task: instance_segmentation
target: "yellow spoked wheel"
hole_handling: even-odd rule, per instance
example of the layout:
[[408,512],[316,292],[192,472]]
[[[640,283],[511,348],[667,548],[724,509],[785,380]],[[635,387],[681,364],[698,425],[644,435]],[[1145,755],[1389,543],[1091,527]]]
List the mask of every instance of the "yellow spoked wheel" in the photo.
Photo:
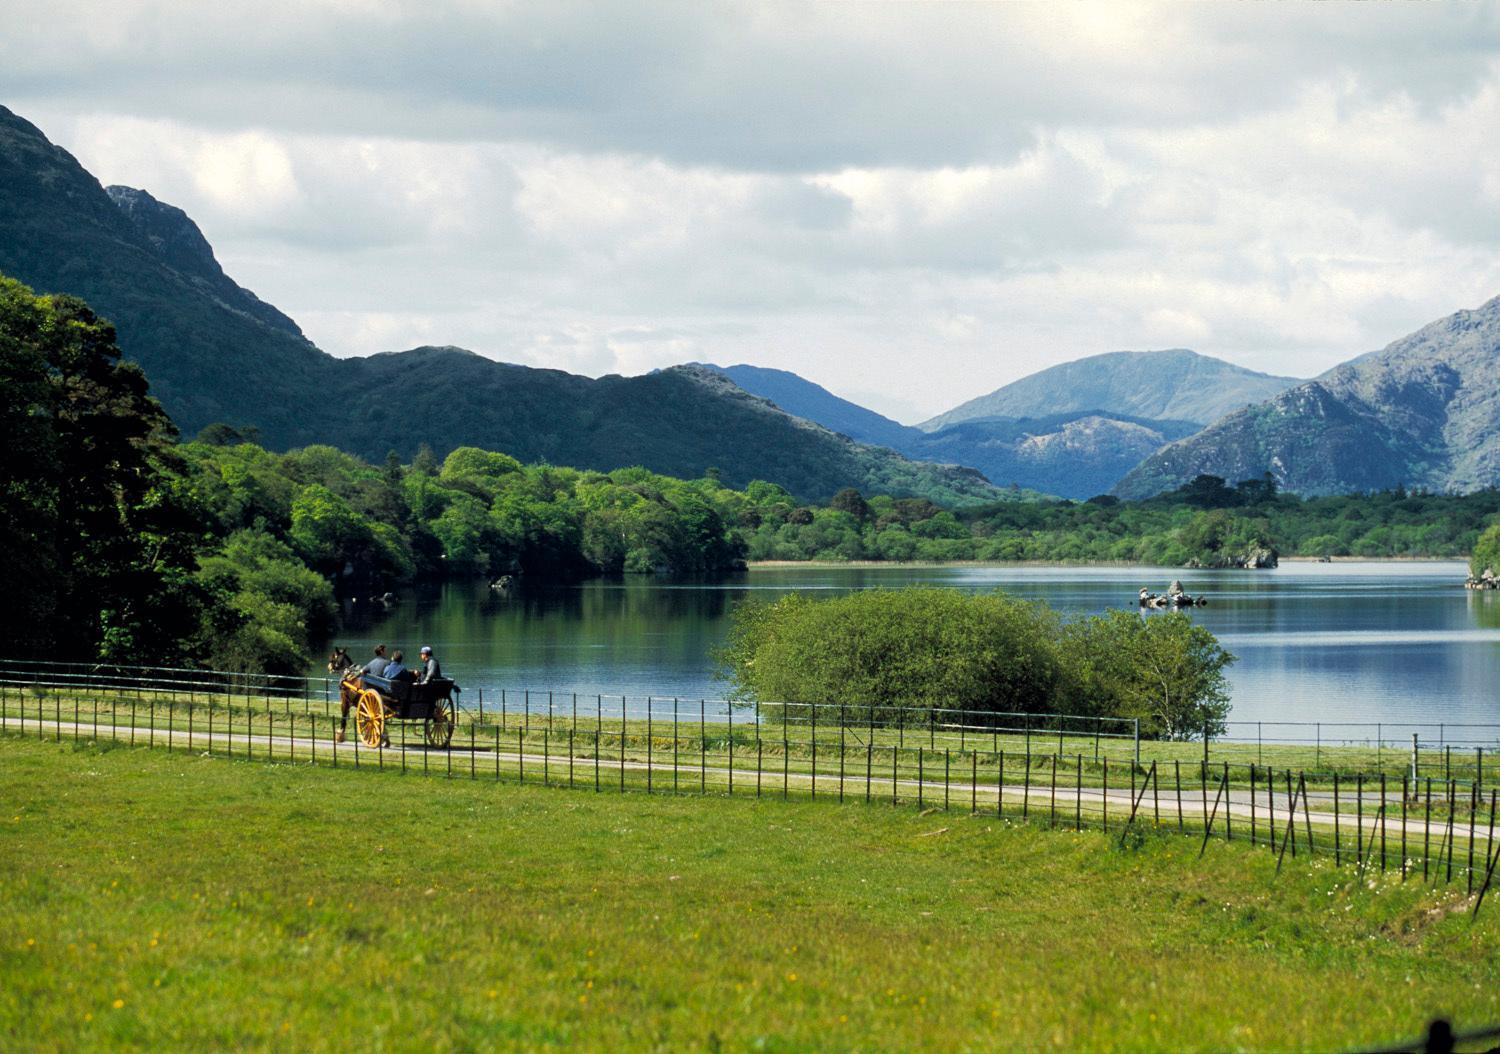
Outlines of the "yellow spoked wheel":
[[424,738],[428,746],[444,750],[449,744],[455,728],[455,709],[451,699],[443,698],[434,701],[431,714],[424,722]]
[[356,711],[356,728],[361,742],[366,746],[373,749],[381,746],[385,733],[386,708],[379,693],[372,689],[364,689],[359,694]]

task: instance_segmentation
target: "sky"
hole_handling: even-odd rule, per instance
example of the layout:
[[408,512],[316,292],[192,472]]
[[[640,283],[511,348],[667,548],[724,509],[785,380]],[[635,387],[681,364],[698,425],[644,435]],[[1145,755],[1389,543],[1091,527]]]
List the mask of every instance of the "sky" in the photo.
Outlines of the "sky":
[[398,2],[209,3],[0,0],[0,99],[77,157],[101,182],[140,186],[195,218],[231,276],[295,318],[315,344],[340,357],[448,343],[506,361],[593,375],[642,372],[688,360],[789,369],[909,424],[1049,365],[1105,351],[1187,347],[1262,371],[1306,377],[1500,293],[1500,5],[821,4]]

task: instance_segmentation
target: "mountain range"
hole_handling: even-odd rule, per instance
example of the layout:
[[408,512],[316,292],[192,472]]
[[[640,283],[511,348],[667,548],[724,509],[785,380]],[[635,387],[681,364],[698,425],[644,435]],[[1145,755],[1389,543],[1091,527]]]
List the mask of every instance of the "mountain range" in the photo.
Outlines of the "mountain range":
[[[942,427],[904,425],[837,396],[794,372],[747,365],[711,366],[745,390],[768,399],[793,414],[812,420],[861,442],[887,446],[911,458],[972,466],[992,481],[1069,498],[1086,498],[1110,490],[1136,463],[1167,444],[1201,429],[1198,421],[1143,417],[1129,411],[1135,405],[1167,406],[1167,400],[1150,398],[1149,391],[1168,387],[1177,400],[1245,405],[1224,392],[1226,376],[1243,374],[1252,379],[1275,380],[1193,352],[1108,353],[1054,368],[1018,381],[965,406],[992,400],[1013,410],[1016,416],[959,417]],[[1065,397],[1066,383],[1055,378],[1064,371],[1079,383],[1088,378],[1087,390],[1098,402],[1083,407]],[[1109,374],[1121,364],[1130,364],[1133,383],[1113,382]],[[1183,369],[1197,359],[1203,367]]]
[[1359,357],[1261,403],[1230,414],[1196,434],[1153,453],[1120,481],[1115,493],[1124,498],[1148,497],[1204,473],[1237,480],[1269,471],[1283,488],[1305,494],[1334,494],[1407,486],[1446,492],[1466,492],[1500,484],[1500,296],[1473,310],[1461,310],[1377,351]]
[[145,368],[157,397],[187,435],[213,422],[255,427],[272,449],[326,443],[375,460],[392,450],[408,458],[425,444],[441,455],[462,444],[502,450],[519,458],[605,470],[635,464],[689,478],[714,469],[731,486],[769,479],[805,500],[825,500],[844,486],[961,505],[1014,498],[1030,489],[1077,499],[1108,491],[1124,498],[1145,498],[1207,473],[1233,481],[1270,473],[1284,489],[1317,495],[1406,485],[1460,492],[1500,484],[1500,298],[1440,320],[1403,339],[1306,381],[1262,374],[1183,349],[1096,355],[1040,371],[912,427],[836,396],[796,373],[759,367],[688,364],[637,377],[586,378],[555,370],[501,363],[459,348],[435,346],[338,360],[314,346],[291,318],[226,276],[206,238],[186,213],[140,189],[104,186],[31,124],[0,106],[0,270],[39,290],[77,294],[116,324],[122,349]]
[[918,426],[929,432],[963,421],[995,417],[1030,417],[1039,413],[1094,412],[1114,413],[1140,419],[1182,421],[1204,426],[1239,408],[1268,399],[1300,382],[1296,379],[1263,374],[1185,349],[1154,351],[1120,351],[1086,357],[1042,370],[963,404]]

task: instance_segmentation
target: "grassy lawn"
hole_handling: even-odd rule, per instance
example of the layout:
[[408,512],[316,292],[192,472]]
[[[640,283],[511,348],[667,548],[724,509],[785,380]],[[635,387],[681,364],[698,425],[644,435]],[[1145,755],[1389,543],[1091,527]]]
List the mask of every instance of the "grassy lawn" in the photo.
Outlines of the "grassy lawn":
[[674,1050],[1319,1049],[1375,1044],[1414,1034],[1435,1013],[1469,1027],[1500,1019],[1500,900],[1471,926],[1464,896],[1301,858],[1276,877],[1268,852],[1215,842],[1201,861],[1196,840],[1152,835],[1123,850],[1099,833],[1045,832],[982,818],[849,803],[607,794],[210,758],[3,738],[0,754],[0,1046],[9,1049],[632,1049]]

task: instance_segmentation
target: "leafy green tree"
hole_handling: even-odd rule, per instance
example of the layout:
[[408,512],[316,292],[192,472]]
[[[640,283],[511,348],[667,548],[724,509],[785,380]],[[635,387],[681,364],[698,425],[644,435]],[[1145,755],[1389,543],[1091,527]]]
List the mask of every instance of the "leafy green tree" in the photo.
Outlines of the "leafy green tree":
[[1059,634],[1055,616],[1045,608],[999,594],[973,595],[947,589],[915,588],[898,590],[872,590],[827,600],[812,600],[795,593],[770,604],[745,604],[737,608],[729,640],[719,655],[722,675],[731,683],[734,698],[789,705],[762,712],[802,715],[798,704],[847,705],[859,708],[850,721],[894,721],[896,707],[918,707],[935,712],[942,707],[1011,712],[1038,712],[1054,708],[1066,692],[1067,666],[1058,649]]
[[329,630],[335,609],[329,581],[304,566],[289,547],[263,531],[245,530],[232,534],[219,551],[203,557],[193,581],[208,599],[197,634],[196,655],[207,666],[218,669],[296,674],[304,670],[313,640]]
[[1132,612],[1116,610],[1077,621],[1067,628],[1068,652],[1075,664],[1082,704],[1097,713],[1140,719],[1142,734],[1174,739],[1223,734],[1230,705],[1229,685],[1224,670],[1236,660],[1210,632],[1179,611],[1147,616]]
[[1482,575],[1484,571],[1489,570],[1500,576],[1500,522],[1485,529],[1478,537],[1474,545],[1470,559],[1470,572],[1476,577]]
[[342,574],[345,566],[366,555],[370,547],[371,536],[368,524],[344,501],[322,484],[310,484],[299,492],[291,506],[290,539],[304,559],[317,569],[330,576]]
[[174,614],[185,607],[167,602],[191,560],[192,510],[181,505],[188,492],[167,482],[179,467],[172,444],[176,434],[136,366],[121,361],[113,327],[72,296],[37,296],[21,284],[0,276],[0,378],[4,383],[0,420],[6,428],[7,455],[0,470],[0,493],[5,494],[6,522],[0,530],[0,570],[14,593],[2,616],[8,648],[22,654],[46,653],[78,658],[175,657],[178,640]]
[[843,489],[836,493],[829,503],[829,507],[835,510],[844,512],[851,516],[857,521],[863,522],[871,517],[872,511],[869,504],[857,489],[849,487]]

